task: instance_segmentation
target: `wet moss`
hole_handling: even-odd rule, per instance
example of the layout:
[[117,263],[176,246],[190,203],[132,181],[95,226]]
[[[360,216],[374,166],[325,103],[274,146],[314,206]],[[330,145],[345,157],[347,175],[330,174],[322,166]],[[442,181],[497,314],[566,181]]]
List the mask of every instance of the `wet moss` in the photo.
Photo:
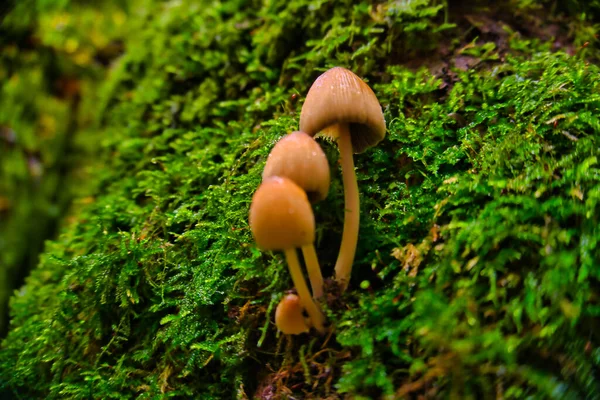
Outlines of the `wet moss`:
[[[114,64],[95,107],[102,134],[102,166],[95,171],[93,195],[58,239],[50,242],[24,287],[13,297],[11,329],[0,350],[0,388],[20,395],[80,398],[163,397],[242,398],[301,397],[312,398],[449,397],[597,397],[600,254],[597,249],[600,182],[598,163],[600,70],[587,57],[594,43],[559,49],[555,42],[520,28],[529,2],[515,2],[509,8],[493,9],[483,4],[467,17],[436,1],[387,2],[380,4],[296,0],[288,3],[239,1],[206,4],[141,2],[125,42],[126,53]],[[380,98],[388,125],[387,137],[378,147],[355,157],[362,203],[360,240],[350,290],[341,297],[330,287],[324,307],[333,326],[328,337],[303,336],[291,339],[277,335],[272,319],[275,304],[291,283],[281,254],[260,252],[254,247],[247,223],[248,206],[270,149],[281,136],[296,129],[303,95],[319,72],[335,64],[350,68],[366,79]],[[332,166],[332,186],[328,200],[316,206],[318,250],[326,277],[332,274],[343,222],[343,195],[335,144],[320,140]],[[578,32],[557,31],[556,36],[574,42],[595,33],[594,24],[581,17]],[[556,9],[546,20],[537,20],[541,31],[556,20],[576,18]],[[479,22],[501,15],[513,15],[497,29],[487,29]]]

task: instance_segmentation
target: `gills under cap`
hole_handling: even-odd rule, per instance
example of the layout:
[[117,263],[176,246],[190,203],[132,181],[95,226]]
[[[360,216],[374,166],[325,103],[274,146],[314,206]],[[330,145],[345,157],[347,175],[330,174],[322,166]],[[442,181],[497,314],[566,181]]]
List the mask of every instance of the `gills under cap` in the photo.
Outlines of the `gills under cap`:
[[[322,131],[329,126],[342,123],[348,124],[353,148],[354,153],[362,153],[368,148],[375,145],[385,137],[386,126],[381,107],[371,88],[354,73],[342,67],[334,67],[318,77],[311,87],[308,93],[300,115],[300,130],[312,136]],[[335,130],[328,130],[327,133],[335,132]]]

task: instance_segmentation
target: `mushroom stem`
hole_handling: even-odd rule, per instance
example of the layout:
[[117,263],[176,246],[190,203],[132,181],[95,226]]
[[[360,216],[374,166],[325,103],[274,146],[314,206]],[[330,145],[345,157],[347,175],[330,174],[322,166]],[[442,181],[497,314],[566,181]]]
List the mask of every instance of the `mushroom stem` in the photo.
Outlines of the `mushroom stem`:
[[321,297],[323,293],[323,279],[317,255],[313,244],[302,246],[302,251],[308,274],[312,289],[313,298],[317,299]]
[[296,289],[302,305],[306,310],[310,318],[312,324],[319,333],[325,333],[324,324],[324,316],[312,298],[301,270],[300,264],[297,256],[296,249],[284,249],[285,255],[293,282]]
[[359,206],[359,195],[353,160],[353,149],[348,124],[344,123],[338,124],[338,144],[342,167],[343,180],[345,203],[345,211],[344,224],[341,245],[335,267],[335,276],[343,291],[347,288],[350,279],[356,248],[358,237],[360,213]]

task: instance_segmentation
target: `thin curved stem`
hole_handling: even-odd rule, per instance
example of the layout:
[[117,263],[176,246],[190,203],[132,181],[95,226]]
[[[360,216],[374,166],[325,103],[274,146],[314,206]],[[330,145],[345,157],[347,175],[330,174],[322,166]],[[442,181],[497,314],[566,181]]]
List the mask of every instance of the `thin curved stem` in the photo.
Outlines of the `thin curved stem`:
[[325,333],[324,324],[325,318],[315,302],[313,300],[311,296],[307,285],[301,270],[300,264],[297,255],[296,250],[292,248],[293,249],[285,249],[284,251],[292,279],[298,293],[298,296],[302,305],[306,310],[310,318],[312,324],[319,333]]
[[320,266],[318,261],[318,257],[313,244],[309,244],[311,245],[302,246],[302,251],[308,274],[311,285],[313,297],[316,299],[320,298],[323,294],[323,279]]
[[353,156],[353,152],[349,128],[347,124],[338,124],[338,144],[342,167],[345,204],[345,212],[344,225],[340,250],[338,256],[335,267],[335,277],[344,291],[347,287],[350,279],[356,248],[358,238],[360,214],[359,205],[359,194],[354,167]]

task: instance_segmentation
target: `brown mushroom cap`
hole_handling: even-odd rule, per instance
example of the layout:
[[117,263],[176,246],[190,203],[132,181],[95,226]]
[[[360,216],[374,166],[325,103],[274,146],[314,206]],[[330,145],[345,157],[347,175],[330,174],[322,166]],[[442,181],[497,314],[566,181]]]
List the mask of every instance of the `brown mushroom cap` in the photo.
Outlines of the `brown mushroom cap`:
[[302,188],[289,179],[280,177],[270,177],[261,184],[253,196],[249,216],[249,223],[258,247],[264,250],[281,250],[299,247],[314,243],[315,229],[314,215],[306,194]]
[[[368,148],[375,145],[384,138],[386,129],[385,122],[380,104],[370,87],[355,74],[347,69],[335,66],[318,77],[311,87],[308,93],[300,115],[300,130],[312,136],[320,132],[329,126],[340,123],[347,123],[349,127],[353,149],[355,153],[362,153]],[[327,130],[326,134],[330,135],[336,130]]]
[[317,142],[309,135],[303,132],[295,131],[281,139],[273,148],[268,157],[263,173],[263,180],[273,176],[279,176],[288,178],[292,180],[306,191],[308,197],[313,203],[325,199],[329,190],[330,178],[330,171],[328,161],[323,151]]
[[275,318],[276,327],[285,334],[301,334],[309,331],[309,327],[307,323],[299,297],[294,294],[288,294],[281,300],[276,309]]

